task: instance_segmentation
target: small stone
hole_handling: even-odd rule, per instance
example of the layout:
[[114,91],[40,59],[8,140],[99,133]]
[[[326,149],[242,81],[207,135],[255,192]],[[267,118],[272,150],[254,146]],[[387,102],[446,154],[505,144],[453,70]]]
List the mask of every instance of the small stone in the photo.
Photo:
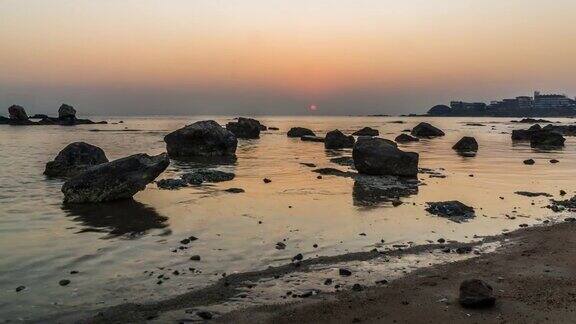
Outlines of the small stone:
[[459,254],[466,254],[471,252],[472,251],[472,247],[468,246],[457,247],[456,252]]
[[264,178],[263,181],[264,183],[268,183],[272,182],[270,179],[266,178]]
[[302,261],[303,259],[303,255],[300,253],[298,254],[292,258],[292,261]]
[[331,285],[333,283],[333,279],[329,278],[324,281],[324,285]]
[[66,286],[71,283],[71,281],[67,279],[62,279],[64,280],[60,280],[59,283],[60,286]]
[[198,255],[194,255],[190,257],[190,260],[193,261],[200,261],[201,259],[202,258]]
[[445,243],[445,239],[443,238],[439,238],[437,241],[437,242],[442,244]]
[[524,160],[523,163],[526,165],[531,165],[535,164],[535,161],[532,159],[526,159],[528,160]]
[[566,191],[562,190],[560,190],[560,195],[562,196],[566,195]]
[[384,279],[382,279],[375,282],[375,283],[380,285],[385,284],[389,283],[388,282],[388,280]]
[[339,271],[339,275],[342,276],[351,276],[352,272],[349,270],[344,268],[340,268]]
[[14,290],[17,292],[19,292],[25,289],[26,289],[26,287],[22,285],[20,286],[19,286]]
[[557,163],[560,161],[556,159],[551,159],[549,162],[553,164]]
[[363,286],[357,283],[353,285],[352,290],[355,291],[360,291],[364,290]]
[[277,242],[275,248],[279,250],[282,250],[286,248],[286,244],[285,244],[281,242]]
[[470,308],[484,308],[494,306],[495,302],[495,298],[493,295],[493,290],[491,286],[485,282],[481,280],[477,279],[470,279],[462,282],[460,286],[460,291],[459,302],[463,307]]
[[213,318],[213,314],[211,312],[205,311],[200,311],[196,313],[197,316],[205,320],[209,320]]

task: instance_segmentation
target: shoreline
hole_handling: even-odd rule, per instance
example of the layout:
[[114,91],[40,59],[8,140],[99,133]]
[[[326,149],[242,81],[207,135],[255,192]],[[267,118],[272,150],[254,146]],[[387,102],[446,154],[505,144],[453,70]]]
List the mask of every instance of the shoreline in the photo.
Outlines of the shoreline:
[[[259,305],[231,311],[213,320],[223,322],[248,323],[259,322],[350,322],[359,320],[379,322],[393,318],[400,322],[419,322],[413,313],[421,315],[420,321],[425,321],[428,312],[433,312],[428,316],[443,316],[450,321],[469,321],[469,311],[460,307],[457,302],[457,293],[460,282],[471,277],[477,277],[490,283],[494,288],[497,301],[496,308],[471,312],[483,321],[490,320],[500,311],[503,298],[511,298],[501,293],[501,285],[510,285],[497,279],[507,278],[509,274],[485,266],[492,264],[502,271],[503,267],[524,269],[535,259],[547,259],[541,264],[551,264],[550,257],[561,253],[568,254],[572,247],[576,247],[576,239],[572,241],[569,236],[576,227],[572,222],[560,222],[555,224],[535,226],[484,238],[472,243],[449,242],[444,244],[428,244],[393,250],[360,252],[314,258],[301,261],[298,265],[288,264],[259,271],[232,274],[207,287],[159,301],[140,304],[128,303],[90,312],[61,314],[51,320],[76,321],[83,323],[109,323],[153,321],[162,322],[182,320],[183,315],[200,320],[191,310],[232,301],[248,283],[267,278],[281,279],[289,274],[314,271],[314,266],[353,261],[366,261],[382,257],[399,257],[435,251],[445,248],[456,249],[463,246],[472,247],[498,242],[507,245],[496,251],[446,263],[423,267],[381,286],[368,286],[362,291],[352,291],[347,287],[339,292],[323,292],[317,295],[279,304]],[[560,262],[571,264],[576,270],[576,261],[570,261],[567,254]],[[521,258],[527,248],[533,258]],[[564,280],[570,281],[576,277],[575,273]],[[560,290],[571,285],[558,285]],[[439,297],[441,291],[445,296]],[[446,299],[443,303],[437,301]]]

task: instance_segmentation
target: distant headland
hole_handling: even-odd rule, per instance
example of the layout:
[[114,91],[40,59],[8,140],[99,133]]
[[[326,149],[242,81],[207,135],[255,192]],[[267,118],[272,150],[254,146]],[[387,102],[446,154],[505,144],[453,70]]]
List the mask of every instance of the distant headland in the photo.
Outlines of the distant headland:
[[576,116],[576,100],[560,94],[545,94],[535,91],[533,97],[527,96],[521,96],[509,99],[504,99],[500,101],[493,101],[489,104],[482,102],[473,102],[451,101],[450,106],[444,105],[436,105],[428,110],[427,115],[432,116],[469,116],[516,117],[565,117]]

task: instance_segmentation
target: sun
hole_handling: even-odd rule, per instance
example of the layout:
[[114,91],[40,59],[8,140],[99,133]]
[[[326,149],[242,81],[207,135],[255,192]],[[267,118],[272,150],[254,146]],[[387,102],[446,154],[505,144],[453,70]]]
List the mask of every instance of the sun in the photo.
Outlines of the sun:
[[308,108],[309,111],[316,111],[318,110],[318,106],[315,104],[310,104]]

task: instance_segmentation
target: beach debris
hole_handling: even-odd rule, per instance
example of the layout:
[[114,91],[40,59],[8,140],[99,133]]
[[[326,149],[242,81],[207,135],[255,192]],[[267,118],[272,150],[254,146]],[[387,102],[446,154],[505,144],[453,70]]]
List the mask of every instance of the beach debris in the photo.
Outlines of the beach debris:
[[410,135],[402,133],[395,138],[395,142],[400,143],[416,142],[421,141],[416,137],[414,137]]
[[431,125],[431,124],[425,122],[421,122],[411,130],[411,135],[417,137],[429,138],[434,137],[444,136],[445,134],[443,131],[436,127]]
[[371,137],[377,136],[379,135],[379,131],[370,127],[365,127],[353,133],[352,134],[352,135],[359,136],[373,136]]
[[341,131],[337,129],[327,133],[325,137],[324,144],[326,149],[333,149],[352,148],[354,144],[355,140],[352,135],[348,136],[341,132]]
[[495,302],[495,298],[493,295],[493,289],[490,285],[483,281],[479,279],[469,279],[462,282],[460,286],[459,293],[459,301],[460,305],[466,308],[485,308],[489,307],[494,306]]
[[91,168],[80,174],[66,181],[62,187],[65,203],[92,203],[131,198],[133,195],[142,190],[168,167],[170,161],[167,155],[165,153],[155,156],[150,156],[146,154],[136,154],[110,162],[100,164]]
[[213,120],[207,120],[205,121],[199,121],[170,133],[164,137],[168,153],[171,158],[215,157],[234,157],[237,146],[237,138],[233,133],[225,129]]
[[439,216],[444,217],[457,222],[469,219],[475,216],[474,208],[466,205],[458,201],[454,200],[454,201],[427,202],[428,206],[426,209],[429,213]]
[[290,137],[295,137],[312,136],[316,136],[316,134],[311,130],[306,128],[300,127],[293,127],[287,132],[287,136]]
[[51,177],[63,177],[65,178],[72,177],[81,173],[92,166],[101,164],[109,161],[102,149],[96,146],[83,142],[73,142],[68,145],[58,153],[54,160],[47,163],[45,169],[44,174]]
[[324,142],[325,140],[325,138],[323,137],[307,135],[305,135],[299,138],[303,141],[312,142]]
[[469,136],[465,136],[460,139],[452,148],[452,149],[457,151],[462,154],[474,153],[478,151],[478,144],[475,138]]
[[248,139],[255,139],[260,137],[260,130],[266,130],[266,127],[257,120],[250,118],[239,117],[236,122],[230,122],[226,124],[226,129],[233,133],[237,138]]
[[384,139],[372,137],[360,137],[354,146],[353,151],[354,164],[359,173],[374,175],[390,175],[411,177],[415,177],[418,172],[418,163],[419,157],[418,153],[403,151],[397,148],[395,143]]
[[548,197],[552,197],[552,195],[544,192],[536,192],[520,191],[516,191],[515,194],[530,197],[537,197],[541,196]]
[[532,159],[526,159],[528,160],[524,160],[523,163],[526,165],[531,165],[535,164],[535,161]]

